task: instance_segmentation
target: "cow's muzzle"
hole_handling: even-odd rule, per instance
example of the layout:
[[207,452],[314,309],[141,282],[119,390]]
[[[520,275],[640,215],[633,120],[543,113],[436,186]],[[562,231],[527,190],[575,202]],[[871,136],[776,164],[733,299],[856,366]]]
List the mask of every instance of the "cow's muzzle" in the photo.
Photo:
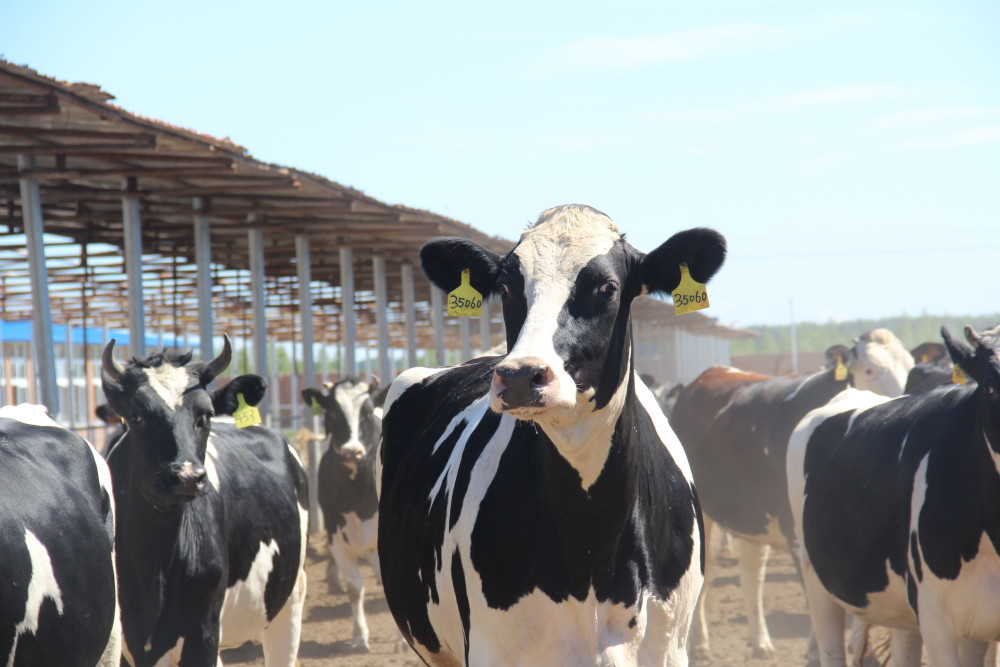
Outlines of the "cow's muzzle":
[[503,410],[508,410],[527,407],[545,407],[544,396],[546,389],[551,389],[556,381],[556,375],[548,365],[537,359],[523,359],[513,363],[504,362],[495,368],[492,388],[495,398],[499,400]]
[[171,493],[182,498],[195,498],[204,495],[207,476],[206,469],[202,466],[188,462],[180,464],[172,464],[169,469],[170,477],[174,484]]

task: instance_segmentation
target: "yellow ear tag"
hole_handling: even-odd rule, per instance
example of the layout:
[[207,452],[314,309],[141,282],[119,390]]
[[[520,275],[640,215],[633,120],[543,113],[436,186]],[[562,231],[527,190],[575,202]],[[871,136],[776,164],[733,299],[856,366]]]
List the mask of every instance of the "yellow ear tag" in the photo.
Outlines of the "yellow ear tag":
[[953,364],[953,368],[952,381],[955,384],[963,385],[967,384],[967,377],[965,372],[963,368],[958,364]]
[[237,428],[242,428],[262,423],[260,414],[257,408],[246,403],[242,393],[237,393],[238,406],[233,415]]
[[842,359],[838,358],[835,368],[834,377],[835,381],[843,381],[847,379],[848,375],[848,367],[844,364]]
[[315,396],[312,396],[311,401],[311,410],[312,414],[318,416],[324,414],[324,410],[322,406],[318,402]]
[[926,363],[929,359],[928,360],[928,355],[921,355],[918,361],[918,363]]
[[461,275],[461,285],[448,294],[447,315],[475,317],[482,315],[483,296],[470,284],[471,274],[470,269],[463,269]]
[[680,283],[672,293],[675,314],[683,314],[707,308],[709,307],[709,303],[706,286],[693,279],[685,262],[681,262],[679,267],[681,274]]

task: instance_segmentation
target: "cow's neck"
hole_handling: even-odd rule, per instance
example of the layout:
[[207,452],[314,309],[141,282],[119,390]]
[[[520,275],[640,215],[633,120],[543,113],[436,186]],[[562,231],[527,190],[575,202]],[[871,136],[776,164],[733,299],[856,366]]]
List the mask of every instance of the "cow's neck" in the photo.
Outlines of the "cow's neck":
[[551,421],[538,422],[542,430],[562,456],[579,473],[582,489],[587,490],[592,486],[604,469],[611,451],[614,437],[627,397],[635,394],[631,381],[631,373],[626,373],[607,405],[595,412],[593,400],[593,390],[581,394],[574,412]]

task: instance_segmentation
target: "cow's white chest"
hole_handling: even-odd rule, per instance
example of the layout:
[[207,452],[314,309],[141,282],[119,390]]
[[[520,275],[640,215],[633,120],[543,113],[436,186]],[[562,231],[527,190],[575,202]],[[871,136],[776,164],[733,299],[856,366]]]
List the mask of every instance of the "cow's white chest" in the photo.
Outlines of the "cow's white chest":
[[1000,640],[1000,605],[996,604],[1000,596],[1000,558],[985,531],[981,537],[977,555],[970,561],[963,563],[956,579],[950,580],[937,578],[924,563],[922,569],[923,579],[918,585],[918,604],[921,617],[925,620],[936,619],[933,624],[946,627],[952,637],[971,637],[986,641]]
[[246,579],[235,584],[226,590],[220,621],[221,631],[220,646],[225,647],[239,646],[246,641],[256,638],[267,625],[266,609],[264,596],[267,583],[274,566],[274,559],[280,550],[277,543],[273,539],[268,543],[261,542]]

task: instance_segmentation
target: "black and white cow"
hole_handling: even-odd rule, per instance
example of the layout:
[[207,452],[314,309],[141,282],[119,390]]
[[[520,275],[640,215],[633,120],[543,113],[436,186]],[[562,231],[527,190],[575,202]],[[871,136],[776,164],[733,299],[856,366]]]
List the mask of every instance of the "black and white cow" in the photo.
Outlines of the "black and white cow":
[[327,579],[332,587],[339,587],[338,574],[344,577],[354,618],[353,647],[369,651],[369,632],[364,613],[364,582],[359,565],[360,558],[367,559],[380,579],[379,563],[376,548],[378,524],[378,500],[375,487],[374,464],[376,448],[381,432],[381,420],[375,413],[373,398],[377,390],[377,382],[370,383],[354,378],[347,378],[334,383],[327,394],[311,387],[302,391],[302,398],[309,405],[317,404],[323,409],[327,448],[319,462],[317,496],[322,513],[332,560]]
[[[748,642],[753,658],[772,658],[774,649],[766,623],[763,605],[763,587],[770,548],[787,546],[793,538],[794,526],[788,502],[785,463],[788,438],[799,420],[810,410],[820,406],[853,383],[882,392],[901,393],[906,374],[913,363],[908,351],[890,331],[878,329],[862,334],[851,349],[837,344],[826,351],[827,367],[816,373],[799,377],[773,377],[730,367],[710,367],[682,390],[675,403],[670,422],[687,452],[698,487],[710,535],[715,522],[739,539],[740,583],[748,619]],[[710,644],[705,610],[707,586],[698,607],[692,634],[692,655],[699,660],[710,659]],[[707,569],[710,576],[714,565],[710,558]]]
[[105,348],[102,365],[103,389],[113,410],[124,417],[129,429],[108,455],[118,513],[117,553],[125,658],[134,667],[173,665],[216,667],[220,648],[236,646],[254,638],[262,641],[267,667],[295,665],[306,585],[304,566],[308,521],[308,497],[305,470],[283,436],[259,425],[238,429],[228,416],[237,409],[240,394],[250,406],[261,400],[267,384],[259,375],[241,375],[213,393],[206,388],[230,363],[231,347],[227,337],[220,357],[206,363],[191,363],[191,353],[164,351],[120,365],[113,357],[114,339]]
[[10,667],[49,665],[118,667],[121,645],[114,557],[115,518],[110,476],[106,463],[86,440],[56,425],[43,406],[26,404],[0,408],[0,664]]
[[678,233],[646,256],[628,244],[608,216],[588,206],[572,205],[545,210],[510,253],[502,257],[461,238],[431,240],[421,251],[423,270],[434,284],[447,291],[459,286],[462,269],[470,269],[472,286],[485,296],[502,298],[509,354],[475,359],[453,368],[410,368],[391,384],[378,463],[380,498],[379,548],[387,603],[403,634],[425,662],[436,665],[532,664],[682,665],[692,610],[703,580],[702,532],[698,502],[685,455],[653,396],[634,371],[630,315],[631,301],[642,292],[669,293],[680,282],[679,263],[686,262],[694,278],[705,283],[723,263],[726,241],[714,230],[694,229]]
[[805,417],[790,438],[787,462],[790,501],[795,518],[801,565],[809,601],[809,610],[824,666],[844,664],[843,630],[845,608],[867,622],[899,629],[892,638],[895,664],[919,665],[921,635],[931,666],[981,665],[988,643],[1000,639],[1000,609],[995,596],[1000,580],[1000,327],[980,336],[966,326],[971,347],[942,332],[951,356],[979,385],[956,386],[890,400],[864,392],[850,391]]

